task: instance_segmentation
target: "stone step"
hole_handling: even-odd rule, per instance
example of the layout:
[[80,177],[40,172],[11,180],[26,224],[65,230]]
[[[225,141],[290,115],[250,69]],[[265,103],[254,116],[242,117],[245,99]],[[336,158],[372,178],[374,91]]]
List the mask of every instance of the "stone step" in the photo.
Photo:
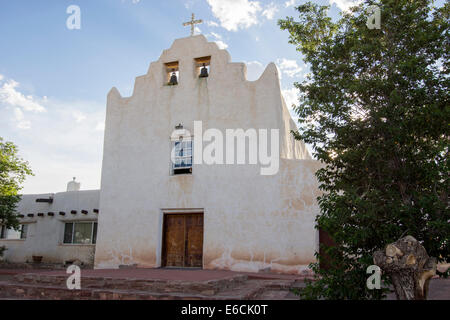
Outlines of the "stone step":
[[256,298],[258,299],[256,300],[300,300],[300,297],[289,291],[281,290],[266,290]]
[[[106,277],[88,277],[90,276],[81,277],[81,288],[86,289],[126,290],[148,291],[159,293],[199,293],[203,295],[211,296],[223,291],[232,289],[243,284],[249,278],[245,275],[236,275],[225,278],[215,280],[199,281],[194,282],[183,280],[166,280],[144,279],[126,279]],[[14,282],[18,284],[24,284],[50,286],[65,289],[68,276],[30,273],[31,274],[19,274],[14,276]]]
[[[231,290],[226,290],[219,293],[214,297],[218,299],[229,300],[259,300],[268,299],[271,295],[275,300],[281,297],[286,297],[290,295],[292,289],[296,287],[297,281],[293,280],[248,280],[242,285],[238,287]],[[271,292],[271,294],[267,294],[267,292]]]
[[215,296],[181,292],[169,292],[165,293],[157,292],[134,290],[105,289],[91,288],[83,288],[80,290],[70,290],[57,286],[37,284],[29,284],[10,282],[0,282],[0,299],[22,299],[45,300],[139,300],[227,300],[231,299],[238,300],[245,300],[255,298],[264,290],[261,286],[255,286],[251,284],[244,285],[237,290],[230,290],[227,294],[213,295]]
[[51,274],[32,273],[28,274],[19,274],[6,280],[0,281],[0,299],[49,299],[114,300],[134,299],[132,300],[150,299],[154,300],[169,299],[181,300],[185,299],[194,300],[244,300],[257,299],[261,300],[288,299],[299,299],[292,292],[292,288],[300,288],[305,285],[302,280],[270,279],[248,279],[247,275],[237,275],[215,280],[200,281],[137,279],[126,279],[106,277],[83,276],[81,282],[81,290],[68,290],[66,286],[67,276]]

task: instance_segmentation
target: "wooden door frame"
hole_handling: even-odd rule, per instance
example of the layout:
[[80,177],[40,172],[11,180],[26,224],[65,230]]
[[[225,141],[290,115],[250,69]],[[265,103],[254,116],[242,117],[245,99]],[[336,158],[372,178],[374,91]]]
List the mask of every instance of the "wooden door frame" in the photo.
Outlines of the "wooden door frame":
[[166,262],[167,263],[165,254],[166,254],[165,242],[166,230],[165,225],[166,227],[166,216],[173,215],[184,215],[201,214],[203,219],[203,230],[202,238],[203,236],[202,251],[202,264],[201,268],[202,270],[204,265],[203,261],[204,255],[203,256],[205,245],[205,236],[204,238],[205,230],[205,214],[203,209],[162,209],[161,233],[161,237],[160,266],[162,268],[181,268],[190,269],[190,267],[176,267],[166,266]]

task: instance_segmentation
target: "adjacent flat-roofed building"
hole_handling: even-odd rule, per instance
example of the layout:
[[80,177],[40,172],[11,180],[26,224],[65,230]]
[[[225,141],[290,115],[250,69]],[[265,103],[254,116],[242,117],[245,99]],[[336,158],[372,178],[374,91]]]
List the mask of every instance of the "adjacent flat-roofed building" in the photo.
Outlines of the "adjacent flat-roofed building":
[[42,257],[42,263],[66,263],[78,260],[86,265],[93,265],[97,230],[97,222],[99,211],[99,190],[83,191],[71,189],[73,181],[68,184],[68,191],[52,194],[35,194],[23,195],[17,209],[21,225],[19,230],[8,230],[2,225],[0,237],[0,246],[4,246],[8,249],[4,253],[4,259],[9,262],[16,263],[33,262],[33,257]]

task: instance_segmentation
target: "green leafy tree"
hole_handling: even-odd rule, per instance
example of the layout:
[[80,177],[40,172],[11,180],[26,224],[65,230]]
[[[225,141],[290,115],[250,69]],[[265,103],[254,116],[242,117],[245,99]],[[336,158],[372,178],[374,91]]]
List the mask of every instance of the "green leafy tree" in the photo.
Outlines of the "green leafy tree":
[[16,207],[21,198],[18,192],[22,189],[21,185],[24,181],[27,175],[33,175],[33,174],[27,162],[18,157],[18,148],[11,142],[4,142],[3,138],[0,137],[0,224],[10,228],[18,229],[19,223],[16,211]]
[[[299,105],[294,108],[299,117],[299,129],[294,136],[312,145],[315,157],[324,164],[316,174],[323,194],[318,198],[321,214],[317,219],[317,226],[326,231],[335,242],[335,246],[324,248],[324,255],[317,254],[318,262],[310,265],[318,276],[317,281],[311,282],[302,293],[303,298],[342,299],[378,299],[384,296],[386,290],[368,290],[366,268],[373,263],[372,253],[403,236],[411,235],[421,242],[430,256],[437,257],[439,261],[448,260],[450,244],[449,181],[449,123],[450,119],[449,78],[449,2],[437,8],[430,0],[390,0],[366,1],[333,20],[328,14],[328,7],[309,2],[296,8],[299,13],[299,22],[289,17],[278,22],[281,29],[289,31],[289,42],[295,45],[311,71],[305,82],[294,84],[300,90]],[[381,13],[381,29],[369,29],[367,25],[371,5],[377,5]],[[326,259],[329,265],[327,269],[318,267]],[[383,278],[384,287],[389,284],[389,279]]]

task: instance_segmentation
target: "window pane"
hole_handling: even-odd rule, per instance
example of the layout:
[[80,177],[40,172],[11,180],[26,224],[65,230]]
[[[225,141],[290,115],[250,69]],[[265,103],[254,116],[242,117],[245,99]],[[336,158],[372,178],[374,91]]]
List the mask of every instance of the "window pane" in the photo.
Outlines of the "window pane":
[[21,232],[19,231],[21,230],[17,231],[13,229],[9,229],[7,230],[7,234],[6,238],[8,239],[12,239],[15,240],[20,239]]
[[64,243],[72,243],[72,239],[73,223],[65,223],[64,238]]
[[193,141],[190,140],[186,141],[178,141],[174,142],[175,152],[175,157],[173,160],[172,165],[173,169],[187,169],[192,167],[192,142]]
[[74,232],[74,239],[73,243],[76,244],[91,244],[92,242],[92,223],[75,223]]
[[93,232],[93,236],[92,243],[94,244],[96,243],[97,229],[97,223],[94,223]]
[[25,224],[21,226],[21,233],[20,237],[21,239],[25,239],[27,236],[27,232],[28,226],[29,225]]
[[184,141],[184,148],[188,149],[189,147],[189,149],[192,148],[192,141]]

